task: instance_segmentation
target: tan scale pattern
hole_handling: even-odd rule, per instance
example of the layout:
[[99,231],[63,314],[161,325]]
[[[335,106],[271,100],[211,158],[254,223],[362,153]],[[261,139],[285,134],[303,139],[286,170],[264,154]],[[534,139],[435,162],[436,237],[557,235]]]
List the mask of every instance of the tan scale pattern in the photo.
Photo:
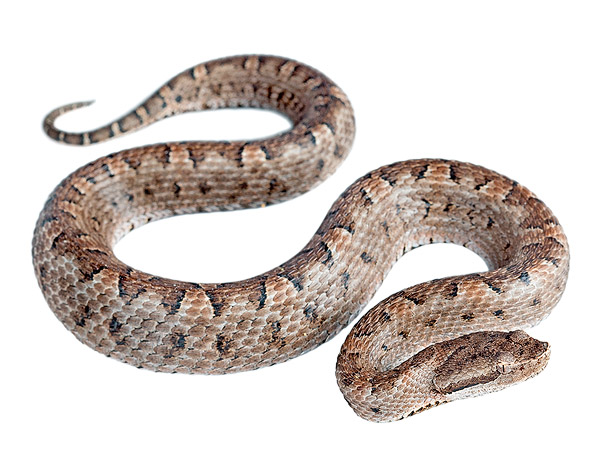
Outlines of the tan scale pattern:
[[415,160],[382,167],[357,180],[336,201],[310,242],[295,256],[277,268],[245,281],[220,284],[198,284],[157,277],[127,266],[115,257],[111,248],[127,232],[150,221],[178,214],[256,207],[279,202],[307,191],[332,173],[348,153],[354,134],[353,111],[345,94],[326,77],[308,66],[281,57],[241,56],[206,62],[176,76],[138,108],[110,125],[82,133],[63,132],[54,127],[54,118],[82,103],[60,108],[50,113],[43,124],[50,137],[72,144],[95,143],[180,112],[221,107],[264,107],[286,114],[294,124],[289,131],[266,139],[243,142],[179,142],[140,147],[98,159],[71,174],[53,192],[40,215],[33,240],[33,259],[38,281],[52,311],[77,338],[97,351],[141,368],[158,371],[215,374],[255,369],[291,359],[329,340],[360,313],[397,259],[413,248],[433,242],[454,242],[475,251],[488,262],[490,272],[436,280],[403,290],[373,308],[354,328],[341,349],[336,374],[343,395],[359,416],[378,422],[399,419],[450,400],[497,390],[539,373],[549,357],[548,345],[515,330],[537,324],[554,307],[563,292],[568,270],[568,245],[562,229],[548,208],[524,187],[490,170],[457,161]]

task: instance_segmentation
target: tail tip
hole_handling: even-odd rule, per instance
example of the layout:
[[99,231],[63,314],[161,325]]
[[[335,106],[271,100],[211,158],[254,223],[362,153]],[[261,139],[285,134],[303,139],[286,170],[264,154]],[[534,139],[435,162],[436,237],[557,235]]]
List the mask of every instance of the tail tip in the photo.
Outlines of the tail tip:
[[81,101],[64,105],[53,110],[47,114],[43,121],[43,131],[51,138],[58,141],[63,141],[67,133],[56,128],[54,124],[55,120],[60,116],[70,111],[89,106],[96,102],[93,100],[86,101]]

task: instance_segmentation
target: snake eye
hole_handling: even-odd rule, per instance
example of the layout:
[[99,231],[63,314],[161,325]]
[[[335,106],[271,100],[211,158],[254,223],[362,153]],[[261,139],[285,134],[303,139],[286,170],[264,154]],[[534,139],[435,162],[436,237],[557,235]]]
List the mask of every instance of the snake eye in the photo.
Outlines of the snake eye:
[[510,352],[503,351],[498,354],[496,364],[496,370],[501,373],[504,374],[508,373],[512,371],[512,366],[516,360],[516,357]]

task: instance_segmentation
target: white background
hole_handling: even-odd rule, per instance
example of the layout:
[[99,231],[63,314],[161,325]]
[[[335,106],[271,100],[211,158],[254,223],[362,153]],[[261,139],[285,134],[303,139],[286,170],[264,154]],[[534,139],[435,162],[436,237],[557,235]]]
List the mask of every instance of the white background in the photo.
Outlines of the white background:
[[[597,471],[598,413],[598,195],[600,112],[599,4],[579,1],[319,2],[111,2],[98,2],[26,2],[4,8],[2,23],[2,155],[0,162],[2,216],[1,327],[1,472],[8,473],[370,473],[589,473]],[[548,368],[535,379],[496,394],[446,405],[396,423],[374,425],[357,418],[342,398],[333,376],[337,353],[349,329],[329,343],[291,362],[254,372],[220,377],[154,374],[106,358],[80,344],[49,311],[35,280],[29,252],[34,223],[51,189],[76,167],[112,151],[165,140],[254,138],[286,129],[285,119],[264,111],[229,111],[191,114],[166,120],[137,133],[93,147],[69,147],[49,141],[41,131],[41,118],[56,105],[95,98],[95,106],[67,115],[57,125],[75,131],[102,125],[136,105],[173,75],[201,61],[239,53],[277,54],[301,60],[325,72],[347,92],[357,117],[357,137],[351,155],[331,179],[303,197],[268,209],[175,218],[149,225],[127,236],[117,247],[117,255],[132,266],[164,276],[203,282],[230,281],[251,276],[283,263],[308,241],[336,197],[355,179],[380,165],[421,156],[466,160],[499,171],[529,187],[551,207],[565,228],[573,252],[568,290],[550,317],[530,333],[551,343],[553,354]],[[417,249],[400,261],[370,305],[412,283],[446,275],[484,270],[483,262],[469,251],[448,244]]]

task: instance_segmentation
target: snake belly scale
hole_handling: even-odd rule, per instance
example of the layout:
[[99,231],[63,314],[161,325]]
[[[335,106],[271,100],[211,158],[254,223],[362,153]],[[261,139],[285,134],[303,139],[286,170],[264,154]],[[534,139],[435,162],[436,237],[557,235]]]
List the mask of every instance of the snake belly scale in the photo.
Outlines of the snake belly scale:
[[567,239],[552,212],[525,187],[497,173],[472,164],[436,159],[411,160],[382,167],[360,178],[341,195],[307,245],[284,264],[261,275],[238,282],[202,284],[170,280],[135,269],[118,260],[111,249],[124,234],[148,222],[178,214],[259,207],[283,201],[307,191],[330,175],[348,154],[354,135],[354,115],[348,98],[331,80],[313,68],[289,59],[267,56],[237,56],[203,63],[176,76],[133,111],[105,127],[82,133],[61,132],[53,123],[60,114],[89,103],[78,103],[56,109],[47,116],[43,126],[50,137],[68,144],[84,145],[102,141],[181,112],[228,107],[259,107],[278,111],[291,119],[292,129],[266,139],[230,142],[180,142],[151,145],[118,152],[89,163],[65,178],[50,196],[39,217],[33,238],[33,260],[38,282],[52,311],[81,342],[104,354],[133,365],[155,371],[216,374],[256,369],[295,358],[332,338],[361,312],[397,259],[410,250],[428,243],[449,242],[465,246],[483,257],[490,271],[435,280],[397,292],[370,310],[349,333],[338,358],[336,373],[341,393],[359,416],[374,421],[397,420],[448,401],[497,390],[541,372],[549,358],[549,347],[520,330],[540,322],[560,300],[568,273],[569,257]]

